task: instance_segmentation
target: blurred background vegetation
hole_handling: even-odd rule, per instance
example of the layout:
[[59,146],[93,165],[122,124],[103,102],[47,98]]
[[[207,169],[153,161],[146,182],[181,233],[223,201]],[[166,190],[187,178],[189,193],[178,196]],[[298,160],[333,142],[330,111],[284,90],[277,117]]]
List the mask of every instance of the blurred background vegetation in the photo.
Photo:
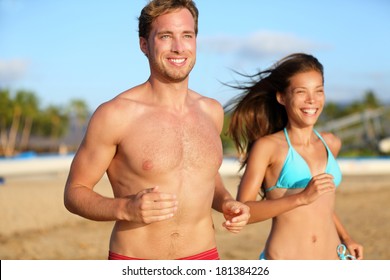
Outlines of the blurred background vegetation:
[[[361,100],[355,100],[347,104],[336,103],[328,101],[317,124],[316,129],[320,131],[326,131],[331,132],[341,138],[343,145],[341,150],[339,156],[344,157],[353,157],[376,156],[390,155],[388,144],[390,135],[390,108],[389,104],[385,104],[378,99],[373,91],[366,91]],[[225,155],[236,156],[236,151],[233,143],[226,133],[230,122],[230,116],[226,114],[223,131],[221,135],[224,148]],[[386,141],[386,145],[380,145]]]
[[20,90],[12,93],[7,89],[0,89],[0,156],[7,157],[14,156],[27,151],[37,153],[63,153],[74,152],[77,148],[85,131],[90,114],[87,104],[82,99],[70,100],[68,104],[62,106],[54,105],[50,105],[46,107],[42,107],[38,97],[34,92],[24,90]]
[[[91,113],[86,102],[81,99],[71,99],[67,105],[50,105],[43,107],[36,93],[26,90],[20,90],[13,92],[7,89],[0,89],[0,157],[11,157],[23,154],[59,153],[64,154],[76,152],[85,132]],[[388,155],[390,151],[380,148],[380,141],[390,137],[390,107],[377,99],[375,93],[371,91],[367,91],[361,100],[355,100],[348,104],[340,104],[332,102],[327,102],[316,129],[334,133],[342,139],[344,145],[339,156],[373,156]],[[225,134],[229,125],[230,116],[226,114],[223,131],[221,135],[225,156],[237,156],[233,141]]]

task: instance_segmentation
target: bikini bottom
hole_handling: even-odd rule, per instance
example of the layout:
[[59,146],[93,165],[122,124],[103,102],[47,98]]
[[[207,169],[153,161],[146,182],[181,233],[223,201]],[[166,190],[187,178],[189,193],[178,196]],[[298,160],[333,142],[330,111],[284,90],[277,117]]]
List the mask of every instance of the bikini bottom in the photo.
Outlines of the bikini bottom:
[[[347,250],[345,245],[343,244],[339,244],[337,248],[337,253],[340,260],[353,260],[357,259],[355,257],[351,255],[346,253]],[[259,257],[259,260],[266,260],[265,253],[266,252],[262,251]]]

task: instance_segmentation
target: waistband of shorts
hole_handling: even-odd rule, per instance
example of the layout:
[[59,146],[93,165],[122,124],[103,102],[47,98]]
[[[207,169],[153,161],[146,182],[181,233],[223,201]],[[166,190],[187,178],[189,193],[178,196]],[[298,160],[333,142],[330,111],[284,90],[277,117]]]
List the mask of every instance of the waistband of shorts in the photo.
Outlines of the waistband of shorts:
[[[211,249],[197,254],[182,258],[176,259],[179,260],[220,260],[219,254],[216,247]],[[123,255],[119,254],[109,251],[108,260],[147,260],[145,259],[137,258]]]

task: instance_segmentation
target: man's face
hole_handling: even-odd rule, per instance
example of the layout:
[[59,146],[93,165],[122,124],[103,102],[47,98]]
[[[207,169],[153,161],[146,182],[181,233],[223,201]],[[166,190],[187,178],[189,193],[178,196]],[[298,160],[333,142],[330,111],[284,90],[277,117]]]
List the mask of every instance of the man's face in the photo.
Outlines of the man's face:
[[180,82],[188,78],[188,76],[195,64],[196,58],[196,38],[194,20],[190,12],[186,9],[180,9],[180,10],[165,14],[157,18],[152,24],[152,28],[148,39],[141,38],[140,42],[142,51],[148,56],[151,69],[151,75],[160,80],[168,82]]

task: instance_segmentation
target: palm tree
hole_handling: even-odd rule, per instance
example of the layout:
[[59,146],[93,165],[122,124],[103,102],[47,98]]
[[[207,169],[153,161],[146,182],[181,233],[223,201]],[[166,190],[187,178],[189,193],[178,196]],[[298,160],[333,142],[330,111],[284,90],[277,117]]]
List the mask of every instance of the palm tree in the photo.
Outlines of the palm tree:
[[24,122],[20,144],[20,149],[23,150],[28,146],[29,139],[33,122],[37,115],[39,110],[38,105],[38,99],[33,92],[25,91],[18,91],[15,98],[16,103],[21,107],[22,115]]
[[366,92],[363,98],[363,104],[365,104],[366,108],[373,109],[377,108],[381,106],[381,102],[378,100],[373,91],[370,90]]
[[[9,90],[0,90],[0,132],[1,154],[8,156],[12,156],[15,152],[18,138],[22,139],[21,140],[19,148],[23,149],[27,146],[31,130],[33,120],[38,111],[38,101],[34,93],[21,90],[17,92],[14,98],[12,98]],[[18,137],[21,125],[23,127],[22,132],[22,136]]]
[[6,153],[7,148],[8,144],[8,131],[12,121],[13,112],[12,105],[12,101],[11,99],[9,90],[5,89],[0,89],[0,155],[5,155]]
[[48,137],[49,135],[51,140],[54,144],[62,136],[65,134],[68,128],[69,118],[62,108],[58,106],[50,105],[43,113],[45,121],[46,120],[45,124],[47,127]]
[[15,146],[17,138],[20,121],[22,113],[22,109],[20,105],[17,101],[12,99],[8,90],[2,92],[2,105],[4,112],[2,118],[2,123],[1,121],[3,127],[2,132],[2,140],[3,152],[6,157],[12,156],[14,154]]
[[85,101],[80,99],[72,99],[67,109],[70,115],[75,117],[77,121],[78,127],[81,128],[84,126],[89,116],[89,110],[87,105]]

